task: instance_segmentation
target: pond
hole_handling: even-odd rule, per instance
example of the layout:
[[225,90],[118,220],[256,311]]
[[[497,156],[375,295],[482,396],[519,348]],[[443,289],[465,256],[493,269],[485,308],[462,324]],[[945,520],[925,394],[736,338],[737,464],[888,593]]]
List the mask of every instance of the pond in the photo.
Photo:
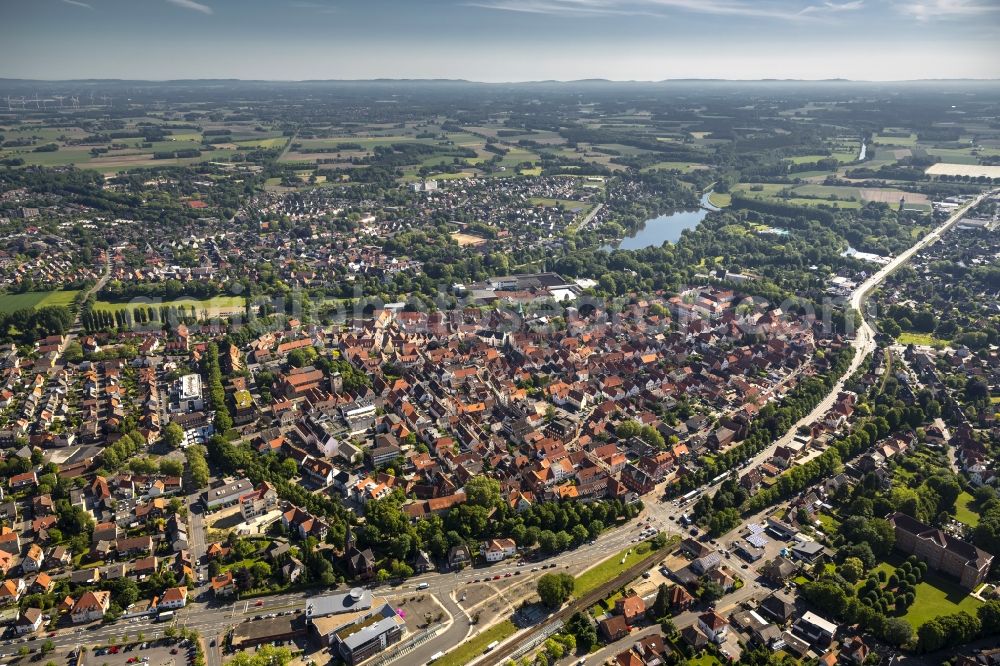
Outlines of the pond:
[[627,236],[618,243],[604,246],[603,250],[610,251],[614,249],[631,250],[637,250],[649,247],[660,247],[664,241],[676,242],[680,237],[683,230],[696,227],[705,217],[709,212],[704,209],[677,211],[659,216],[646,221],[632,234]]

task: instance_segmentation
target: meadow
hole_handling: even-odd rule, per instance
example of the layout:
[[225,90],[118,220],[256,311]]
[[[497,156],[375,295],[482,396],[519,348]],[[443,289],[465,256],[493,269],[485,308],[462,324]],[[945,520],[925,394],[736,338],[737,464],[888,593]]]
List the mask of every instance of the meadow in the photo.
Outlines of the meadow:
[[6,294],[0,295],[0,313],[8,314],[25,309],[35,309],[50,306],[71,306],[79,291],[71,290],[55,291],[27,292],[15,294]]

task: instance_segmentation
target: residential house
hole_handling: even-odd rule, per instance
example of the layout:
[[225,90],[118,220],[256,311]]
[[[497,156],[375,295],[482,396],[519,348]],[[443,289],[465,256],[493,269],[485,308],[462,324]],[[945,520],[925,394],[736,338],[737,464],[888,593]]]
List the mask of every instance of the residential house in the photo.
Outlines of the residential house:
[[642,597],[636,594],[631,594],[617,600],[615,606],[615,612],[625,618],[626,622],[630,625],[643,616],[646,610],[646,607]]
[[513,539],[505,538],[500,539],[492,539],[483,543],[482,550],[484,556],[487,562],[492,563],[501,561],[516,554],[516,544]]
[[231,572],[227,571],[211,579],[211,585],[213,593],[216,597],[226,597],[234,595],[236,591],[233,577]]
[[43,619],[43,614],[41,609],[32,607],[26,609],[20,613],[15,624],[16,631],[18,635],[23,635],[36,632],[41,628]]
[[628,635],[630,630],[627,622],[622,615],[615,615],[605,619],[598,623],[598,632],[605,641],[609,643],[620,640]]
[[26,586],[22,578],[4,580],[0,585],[0,605],[6,605],[18,602],[25,592]]
[[76,602],[70,612],[72,622],[78,624],[102,619],[110,606],[110,601],[111,593],[108,591],[86,591]]
[[728,630],[728,623],[723,617],[713,610],[699,615],[697,622],[698,629],[710,640],[716,643],[720,643],[724,641]]
[[172,587],[165,590],[157,605],[157,610],[182,608],[187,604],[188,594],[187,587],[181,586],[179,587]]
[[42,548],[36,544],[31,544],[27,552],[21,562],[22,571],[26,573],[33,572],[37,572],[41,570],[44,562],[44,554]]

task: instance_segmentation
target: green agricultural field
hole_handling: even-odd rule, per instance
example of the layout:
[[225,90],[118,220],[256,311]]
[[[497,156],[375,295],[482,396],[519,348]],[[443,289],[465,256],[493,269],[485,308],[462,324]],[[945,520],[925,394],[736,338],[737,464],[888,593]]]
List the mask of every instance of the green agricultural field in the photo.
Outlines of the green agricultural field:
[[8,294],[0,295],[0,312],[9,314],[24,309],[54,306],[70,306],[79,291],[73,290],[59,291],[29,292],[14,294]]
[[732,187],[732,190],[749,196],[762,196],[777,193],[791,186],[783,184],[763,183],[738,183]]
[[37,166],[55,166],[84,165],[92,159],[89,149],[60,147],[56,152],[33,152],[22,148],[15,151],[0,151],[0,157],[5,158],[19,157],[23,159],[26,165]]
[[787,203],[791,205],[817,207],[826,206],[844,209],[858,209],[862,207],[861,201],[841,201],[823,199],[805,198],[790,198],[786,199],[782,198],[775,201]]
[[533,164],[540,159],[537,154],[528,150],[520,148],[512,148],[506,155],[502,157],[500,164],[509,168],[517,165],[523,162],[530,162]]
[[695,170],[702,169],[709,169],[708,165],[693,162],[672,161],[659,162],[648,167],[642,169],[643,173],[656,170],[677,170],[683,173],[688,173]]
[[881,135],[876,135],[872,138],[874,143],[882,145],[890,145],[907,147],[911,147],[915,146],[917,142],[917,138],[915,134],[911,133],[908,137],[904,138],[898,137],[893,137]]
[[794,194],[806,197],[818,197],[822,198],[833,197],[837,197],[841,199],[851,199],[862,200],[860,188],[839,186],[811,185],[804,185],[796,187],[792,190]]
[[944,162],[956,164],[970,164],[974,165],[979,163],[978,158],[972,154],[971,149],[967,148],[955,149],[957,148],[925,148],[927,155],[938,157]]
[[262,148],[267,149],[284,147],[288,140],[286,137],[277,137],[273,138],[252,139],[235,141],[231,142],[240,147],[245,147]]
[[815,163],[823,159],[827,159],[831,156],[827,155],[814,154],[812,155],[804,155],[787,158],[792,164],[808,164]]

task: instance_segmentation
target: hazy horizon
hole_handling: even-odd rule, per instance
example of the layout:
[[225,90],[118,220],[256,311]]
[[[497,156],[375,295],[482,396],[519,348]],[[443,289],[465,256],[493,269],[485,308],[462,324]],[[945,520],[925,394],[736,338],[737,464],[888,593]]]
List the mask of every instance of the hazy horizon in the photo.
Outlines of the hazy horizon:
[[988,0],[442,0],[361,2],[354,0],[3,0],[0,10],[0,77],[35,79],[137,79],[144,80],[215,79],[274,80],[458,79],[494,83],[604,79],[615,81],[657,82],[672,79],[905,81],[935,79],[991,79],[1000,77],[1000,1]]

